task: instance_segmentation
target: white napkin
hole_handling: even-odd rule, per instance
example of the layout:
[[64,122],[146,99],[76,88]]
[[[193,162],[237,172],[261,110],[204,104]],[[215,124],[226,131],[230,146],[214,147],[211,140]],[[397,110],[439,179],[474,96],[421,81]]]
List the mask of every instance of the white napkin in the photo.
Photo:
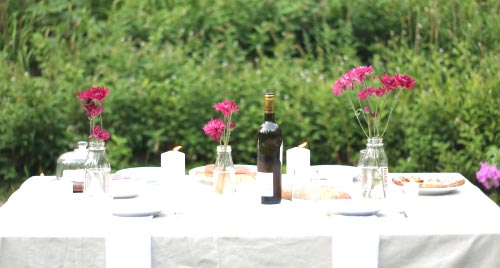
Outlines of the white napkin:
[[112,217],[110,221],[109,230],[106,240],[106,267],[110,268],[135,267],[140,268],[147,268],[151,267],[151,226],[152,216],[147,217]]

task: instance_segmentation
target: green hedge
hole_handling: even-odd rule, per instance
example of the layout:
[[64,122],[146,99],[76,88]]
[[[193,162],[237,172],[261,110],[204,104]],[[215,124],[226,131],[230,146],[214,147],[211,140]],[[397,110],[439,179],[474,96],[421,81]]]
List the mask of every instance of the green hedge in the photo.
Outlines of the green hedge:
[[114,170],[134,166],[159,165],[161,153],[179,144],[184,146],[188,168],[215,161],[215,144],[201,131],[205,122],[216,115],[211,106],[222,99],[234,99],[241,109],[235,116],[237,127],[231,138],[235,163],[255,163],[255,132],[262,119],[262,94],[269,90],[277,93],[277,119],[285,134],[285,150],[307,140],[312,151],[312,164],[353,164],[365,141],[345,98],[333,97],[330,87],[340,75],[355,66],[371,64],[378,73],[404,73],[417,79],[416,89],[403,94],[384,139],[392,171],[457,171],[474,181],[479,162],[488,160],[486,150],[491,146],[500,147],[500,66],[500,1],[418,1],[406,0],[362,1],[316,1],[312,0],[248,1],[239,0],[185,1],[165,0],[132,1],[38,0],[18,1],[10,0],[0,5],[0,190],[11,191],[28,177],[43,172],[53,175],[57,157],[85,138],[88,131],[87,121],[75,94],[94,85],[109,87],[111,95],[105,102],[104,126],[113,135],[107,146]]

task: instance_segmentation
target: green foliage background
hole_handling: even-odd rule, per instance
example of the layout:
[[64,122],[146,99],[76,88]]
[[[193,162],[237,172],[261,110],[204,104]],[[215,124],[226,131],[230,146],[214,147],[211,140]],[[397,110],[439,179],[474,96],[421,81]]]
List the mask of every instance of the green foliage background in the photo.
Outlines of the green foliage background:
[[[404,93],[396,109],[384,140],[391,171],[406,172],[436,171],[460,172],[473,182],[481,161],[492,160],[489,151],[500,148],[500,0],[441,1],[397,0],[366,1],[272,0],[143,0],[88,1],[84,0],[9,0],[0,3],[0,189],[5,197],[28,177],[39,173],[54,174],[57,156],[75,147],[77,140],[85,140],[88,132],[87,121],[75,94],[94,85],[109,87],[112,95],[105,100],[104,126],[113,136],[106,146],[114,170],[135,166],[159,165],[161,153],[179,144],[184,146],[188,168],[215,161],[215,145],[201,130],[205,122],[216,115],[211,105],[224,99],[235,100],[241,110],[235,116],[237,127],[231,138],[235,163],[255,163],[255,132],[262,119],[262,95],[266,90],[277,93],[277,120],[285,134],[285,150],[307,140],[312,151],[312,164],[352,164],[366,141],[345,98],[333,96],[330,86],[347,70],[360,65],[373,65],[377,73],[403,73],[416,78],[416,89]],[[498,190],[486,191],[498,202]]]

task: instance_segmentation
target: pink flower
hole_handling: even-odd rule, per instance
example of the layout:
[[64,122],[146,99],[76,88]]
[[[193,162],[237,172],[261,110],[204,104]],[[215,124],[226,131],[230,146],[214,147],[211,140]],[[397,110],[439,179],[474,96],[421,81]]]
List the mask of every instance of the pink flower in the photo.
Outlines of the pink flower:
[[238,108],[235,102],[228,100],[224,100],[224,101],[214,104],[213,107],[217,112],[221,112],[223,114],[223,118],[219,119],[212,119],[205,125],[203,129],[205,134],[209,136],[216,141],[221,145],[227,146],[231,135],[231,131],[235,129],[236,123],[232,121],[232,114],[238,111]]
[[396,83],[403,88],[408,89],[413,89],[415,85],[415,83],[414,79],[408,76],[399,74],[394,75],[394,79],[398,82]]
[[396,79],[386,74],[384,74],[380,77],[379,78],[380,82],[383,84],[386,89],[390,91],[394,91],[397,87],[399,85]]
[[237,112],[238,110],[238,108],[234,101],[225,100],[224,101],[214,104],[213,106],[217,112],[221,111],[224,115],[224,117],[228,118],[231,114]]
[[89,135],[89,138],[95,138],[99,140],[105,140],[109,139],[110,135],[109,132],[108,132],[100,127],[101,126],[95,126],[91,135]]
[[361,101],[366,100],[370,94],[368,89],[365,89],[361,90],[358,94],[358,99]]
[[363,85],[364,83],[364,79],[366,78],[367,74],[371,73],[373,70],[372,66],[360,66],[349,71],[336,81],[334,85],[332,87],[333,94],[336,96],[342,94],[344,90],[355,87],[354,86],[354,82],[356,82]]
[[389,92],[384,88],[377,88],[374,90],[374,94],[378,97],[381,97],[385,95],[387,93],[385,92]]
[[107,88],[101,87],[93,87],[85,91],[81,92],[77,94],[77,97],[84,101],[88,103],[94,100],[99,101],[97,102],[102,103],[105,97],[109,96],[109,91]]
[[344,90],[348,88],[353,87],[353,83],[345,77],[345,75],[335,82],[336,83],[332,86],[333,94],[336,96],[342,94]]
[[203,129],[206,135],[210,136],[214,141],[220,142],[220,140],[225,128],[225,125],[222,119],[218,118],[219,119],[212,119],[206,123]]
[[93,118],[99,116],[104,110],[104,108],[96,105],[92,102],[88,103],[86,103],[82,105],[83,109],[87,112],[87,117],[89,118]]
[[348,72],[347,75],[350,81],[357,82],[362,85],[364,84],[364,79],[366,78],[367,74],[371,73],[373,70],[372,66],[361,66],[353,69]]
[[500,172],[495,164],[490,166],[488,162],[481,162],[480,165],[480,170],[476,173],[476,177],[479,182],[487,189],[491,189],[493,185],[497,189],[500,185]]
[[[78,93],[77,97],[84,102],[83,103],[82,107],[86,112],[87,117],[90,122],[90,132],[89,138],[99,140],[105,140],[109,139],[110,135],[108,132],[101,128],[102,124],[102,114],[104,110],[102,106],[105,97],[109,96],[109,89],[102,87],[91,87],[91,88]],[[96,123],[100,123],[100,126],[96,125]]]
[[[398,99],[396,94],[400,94],[400,91],[395,92],[398,87],[410,89],[415,87],[415,83],[414,79],[406,75],[398,74],[392,76],[385,74],[377,78],[382,86],[378,87],[370,87],[366,85],[365,80],[369,75],[373,78],[367,82],[376,81],[374,75],[370,75],[373,71],[373,66],[360,66],[350,70],[339,78],[332,86],[333,94],[336,96],[343,94],[346,89],[354,89],[359,86],[359,90],[357,93],[357,102],[354,102],[351,95],[348,95],[350,104],[353,111],[362,130],[366,137],[382,137],[385,133],[393,111]],[[383,110],[385,107],[389,107],[388,111]]]

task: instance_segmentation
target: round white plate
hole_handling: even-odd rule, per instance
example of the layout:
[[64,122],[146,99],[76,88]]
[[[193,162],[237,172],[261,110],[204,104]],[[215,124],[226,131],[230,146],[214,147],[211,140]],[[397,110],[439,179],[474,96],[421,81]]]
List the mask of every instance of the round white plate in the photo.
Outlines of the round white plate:
[[136,179],[132,179],[128,177],[121,177],[114,174],[112,177],[110,188],[110,192],[112,197],[117,199],[122,198],[130,198],[137,197],[139,190],[138,192],[139,185]]
[[138,194],[137,190],[132,189],[128,189],[126,190],[111,190],[111,196],[116,199],[133,198],[138,196]]
[[132,199],[117,199],[113,200],[112,210],[112,214],[116,216],[125,217],[139,217],[154,216],[159,214],[162,210],[159,205],[154,204],[151,200],[147,200],[139,198]]
[[130,168],[119,170],[115,173],[132,179],[136,179],[148,181],[158,181],[163,179],[166,175],[164,171],[161,167],[133,167],[135,168]]
[[[401,176],[417,176],[423,178],[434,178],[446,180],[453,182],[463,180],[467,181],[461,174],[457,173],[389,173],[389,179],[394,187],[403,187],[395,184],[392,180]],[[450,193],[456,191],[466,184],[465,183],[458,186],[438,188],[419,188],[419,195],[442,195]]]
[[329,203],[328,208],[329,212],[336,214],[350,216],[368,216],[373,215],[383,209],[384,200],[349,200],[334,200]]
[[422,195],[441,195],[450,193],[456,190],[461,188],[464,185],[460,185],[460,186],[453,187],[439,188],[419,188],[419,194]]

